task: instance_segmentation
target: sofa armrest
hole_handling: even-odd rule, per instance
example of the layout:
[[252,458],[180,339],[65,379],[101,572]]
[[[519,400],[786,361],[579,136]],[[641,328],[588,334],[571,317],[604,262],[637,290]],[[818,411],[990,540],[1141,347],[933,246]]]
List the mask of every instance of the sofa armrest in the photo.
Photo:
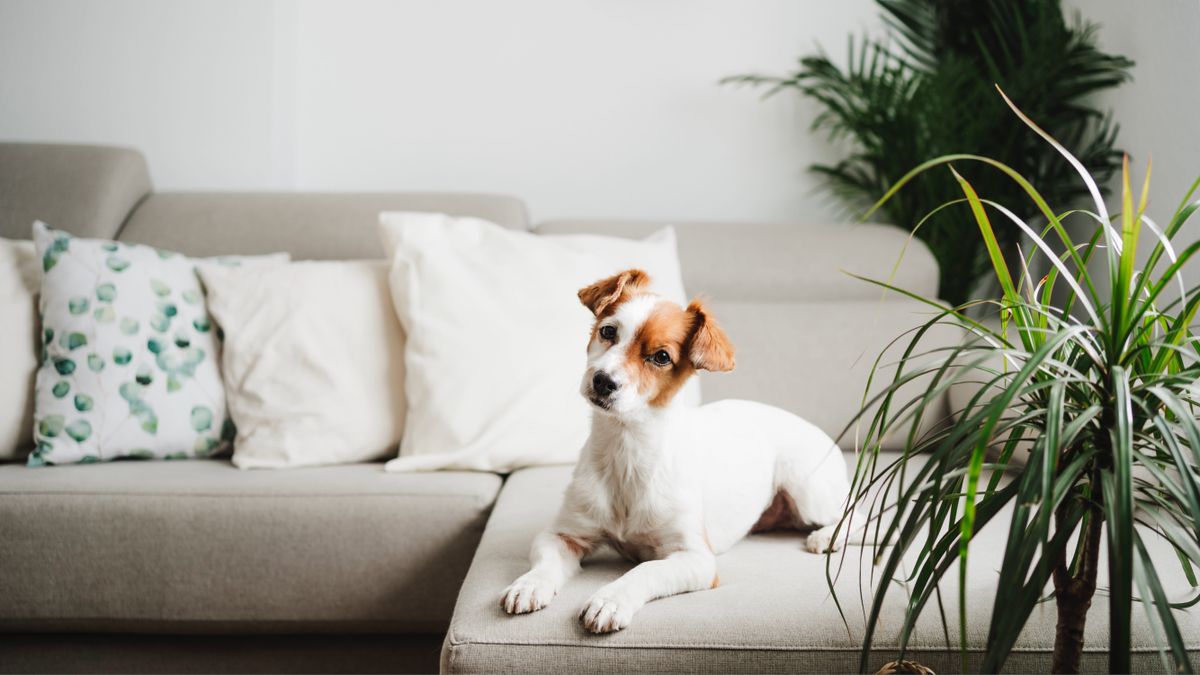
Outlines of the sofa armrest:
[[131,211],[152,189],[145,158],[133,149],[100,146],[24,143],[0,143],[0,238],[29,239],[32,221],[41,219],[54,227],[81,236],[111,239],[115,237]]

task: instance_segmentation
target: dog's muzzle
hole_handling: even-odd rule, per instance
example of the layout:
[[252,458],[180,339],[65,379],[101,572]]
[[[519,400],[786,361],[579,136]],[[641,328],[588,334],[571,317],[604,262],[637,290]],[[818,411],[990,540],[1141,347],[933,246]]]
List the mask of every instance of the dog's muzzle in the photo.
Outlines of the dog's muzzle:
[[603,371],[597,371],[593,376],[591,383],[591,394],[588,398],[595,405],[606,410],[610,407],[613,395],[619,390],[620,385],[615,381],[608,374]]

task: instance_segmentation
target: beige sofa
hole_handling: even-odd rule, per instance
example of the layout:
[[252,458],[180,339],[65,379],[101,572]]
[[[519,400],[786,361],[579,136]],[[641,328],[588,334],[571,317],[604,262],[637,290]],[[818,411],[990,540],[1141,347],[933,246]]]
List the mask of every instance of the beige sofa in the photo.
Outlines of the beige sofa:
[[[544,612],[515,618],[504,615],[496,602],[503,587],[524,569],[530,539],[553,516],[570,467],[529,468],[508,476],[480,473],[385,474],[377,464],[271,471],[239,471],[222,459],[187,462],[130,462],[31,469],[13,463],[0,466],[0,672],[36,671],[417,672],[438,669],[450,672],[531,671],[855,671],[862,632],[858,579],[869,574],[856,553],[848,556],[839,583],[849,625],[843,625],[826,588],[824,558],[804,553],[795,534],[754,535],[719,559],[721,588],[651,603],[628,631],[599,637],[583,633],[573,615],[590,590],[627,568],[615,559],[598,559]],[[923,308],[844,275],[842,269],[886,278],[907,238],[896,229],[874,225],[778,226],[731,223],[676,223],[687,291],[706,294],[740,351],[737,371],[703,380],[705,399],[749,398],[781,405],[838,434],[857,408],[870,363],[889,339],[924,319]],[[0,237],[27,238],[34,218],[80,235],[139,242],[196,255],[287,251],[300,260],[381,257],[375,223],[380,210],[430,210],[484,217],[510,228],[641,236],[662,223],[553,220],[533,227],[519,198],[473,194],[154,193],[143,157],[128,149],[0,143]],[[1045,670],[1055,621],[1049,606],[1036,615],[1012,663],[1017,670]],[[996,576],[982,555],[971,577],[973,649],[983,645]],[[926,248],[912,243],[895,279],[897,284],[929,296],[936,291],[936,266]],[[916,639],[920,659],[936,667],[958,668],[933,617]],[[1105,602],[1098,597],[1090,626],[1086,666],[1104,668]],[[900,591],[885,613],[873,669],[890,658],[902,595]],[[1141,669],[1158,666],[1151,639],[1135,639]],[[988,547],[998,553],[1003,532],[993,532]],[[1196,648],[1200,629],[1184,621]]]

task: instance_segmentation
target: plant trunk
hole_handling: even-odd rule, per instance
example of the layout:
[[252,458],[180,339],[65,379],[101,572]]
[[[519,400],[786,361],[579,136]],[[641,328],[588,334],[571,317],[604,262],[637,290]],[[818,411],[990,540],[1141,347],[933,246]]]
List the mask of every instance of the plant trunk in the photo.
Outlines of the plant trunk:
[[[1079,569],[1072,575],[1065,553],[1059,560],[1053,574],[1057,611],[1057,623],[1051,673],[1079,673],[1087,614],[1096,589],[1097,567],[1100,540],[1103,528],[1102,511],[1094,505],[1083,520],[1080,544],[1082,548]],[[1056,516],[1061,526],[1066,505],[1066,501],[1059,508]]]

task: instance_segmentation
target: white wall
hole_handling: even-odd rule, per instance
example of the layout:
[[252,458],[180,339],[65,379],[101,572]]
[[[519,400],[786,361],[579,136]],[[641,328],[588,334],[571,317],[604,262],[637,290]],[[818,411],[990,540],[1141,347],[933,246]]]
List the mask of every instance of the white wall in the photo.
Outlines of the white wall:
[[195,2],[28,0],[0,0],[0,138],[14,140],[45,140],[130,145],[147,153],[153,176],[162,187],[264,187],[272,184],[271,134],[274,113],[263,97],[272,85],[271,32],[273,9],[270,4],[229,0]]
[[[1140,194],[1147,161],[1152,159],[1151,188],[1146,213],[1164,228],[1191,185],[1200,175],[1200,48],[1200,0],[1156,0],[1154,4],[1119,1],[1068,0],[1072,6],[1087,12],[1088,18],[1102,24],[1100,43],[1105,50],[1126,55],[1136,62],[1133,81],[1105,95],[1100,102],[1112,108],[1114,116],[1121,126],[1119,141],[1130,157],[1135,195]],[[1175,239],[1184,246],[1200,238],[1200,218],[1193,217]],[[1200,284],[1200,265],[1193,263],[1183,271],[1189,286]],[[1139,257],[1144,261],[1156,241],[1146,235],[1139,244]],[[1115,213],[1119,208],[1119,191],[1108,202]]]
[[[736,219],[813,222],[838,218],[838,210],[819,192],[804,166],[836,155],[821,139],[806,132],[814,110],[792,94],[761,102],[756,91],[717,86],[719,77],[749,71],[782,73],[821,43],[836,57],[844,52],[847,35],[880,26],[871,0],[755,0],[445,0],[438,2],[172,0],[0,0],[0,138],[126,144],[144,150],[160,189],[478,190],[519,194],[539,218],[574,216]],[[1137,82],[1113,97],[1129,148],[1153,152],[1164,192],[1200,169],[1200,130],[1190,116],[1198,107],[1200,76],[1193,40],[1200,22],[1199,0],[1161,0],[1132,8],[1124,0],[1074,0],[1090,17],[1106,22],[1105,44],[1138,59]]]

